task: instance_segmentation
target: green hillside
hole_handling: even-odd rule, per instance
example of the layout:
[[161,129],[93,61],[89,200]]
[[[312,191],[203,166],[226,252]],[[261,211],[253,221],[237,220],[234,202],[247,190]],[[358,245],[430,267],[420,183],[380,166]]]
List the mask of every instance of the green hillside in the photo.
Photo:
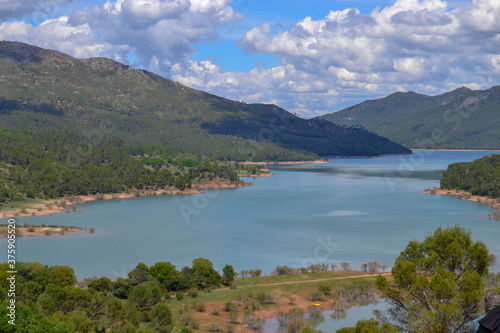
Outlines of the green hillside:
[[500,87],[493,87],[483,91],[472,91],[466,88],[462,88],[437,96],[428,96],[411,92],[403,93],[399,92],[377,100],[370,100],[334,113],[318,117],[337,124],[349,126],[360,125],[377,134],[388,138],[400,144],[414,148],[475,149],[500,149]]
[[301,119],[274,105],[239,103],[187,87],[144,70],[135,69],[106,58],[76,59],[62,53],[15,42],[0,42],[0,127],[17,130],[28,130],[36,132],[50,128],[77,133],[89,138],[118,137],[137,149],[143,146],[160,145],[174,151],[233,161],[252,160],[308,160],[323,156],[373,156],[392,153],[409,153],[408,149],[360,128],[344,128],[319,119],[309,120]]
[[495,154],[491,156],[484,156],[483,158],[477,159],[471,162],[462,162],[450,164],[446,172],[444,172],[440,182],[442,189],[454,189],[467,191],[474,195],[486,196],[492,198],[500,198],[500,154]]

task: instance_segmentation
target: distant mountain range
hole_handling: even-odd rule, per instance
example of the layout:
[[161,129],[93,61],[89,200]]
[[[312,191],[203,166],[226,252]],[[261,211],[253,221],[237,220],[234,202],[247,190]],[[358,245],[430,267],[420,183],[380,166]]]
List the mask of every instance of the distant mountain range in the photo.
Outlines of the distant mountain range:
[[438,96],[428,96],[412,92],[403,93],[399,92],[377,100],[369,100],[334,113],[318,117],[336,124],[347,126],[358,125],[405,146],[415,148],[472,149],[500,149],[500,85],[486,90],[480,90],[474,91],[463,87]]
[[0,127],[12,130],[26,130],[36,132],[48,130],[57,130],[82,134],[88,137],[118,137],[131,145],[160,145],[179,152],[215,157],[221,160],[287,160],[310,159],[320,156],[370,156],[409,153],[408,149],[387,139],[358,127],[339,126],[321,119],[301,119],[275,105],[263,104],[247,104],[233,101],[190,88],[147,71],[136,69],[106,58],[76,59],[66,54],[21,43],[2,41],[0,45]]

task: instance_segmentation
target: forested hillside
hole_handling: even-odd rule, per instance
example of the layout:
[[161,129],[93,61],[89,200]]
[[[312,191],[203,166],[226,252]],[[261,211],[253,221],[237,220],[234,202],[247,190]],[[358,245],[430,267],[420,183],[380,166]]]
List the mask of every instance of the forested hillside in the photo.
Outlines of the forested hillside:
[[274,105],[260,104],[247,104],[229,100],[187,87],[144,70],[136,70],[107,58],[76,59],[60,52],[44,49],[21,43],[0,41],[0,127],[12,129],[38,131],[46,129],[55,129],[78,133],[91,138],[118,137],[131,146],[148,145],[159,145],[182,152],[225,160],[237,161],[250,160],[260,161],[309,160],[322,156],[374,156],[384,154],[410,153],[408,149],[376,135],[358,128],[344,128],[321,120],[304,120]]
[[135,332],[171,332],[176,320],[169,305],[173,291],[179,292],[177,297],[183,297],[188,289],[196,296],[199,290],[204,291],[220,285],[222,278],[208,259],[198,258],[193,261],[192,267],[183,267],[182,272],[169,262],[158,262],[150,267],[140,262],[129,274],[127,278],[118,278],[115,282],[106,277],[88,279],[75,288],[77,281],[73,269],[67,266],[56,266],[48,267],[38,263],[17,263],[14,269],[16,273],[15,325],[9,324],[9,302],[7,297],[10,282],[7,278],[12,275],[7,272],[12,270],[6,263],[0,266],[0,306],[0,330],[7,333],[22,332],[59,333],[82,332],[112,332],[116,333]]
[[454,163],[450,164],[446,172],[444,172],[441,181],[441,189],[457,189],[467,191],[474,195],[486,196],[492,198],[500,198],[500,154],[495,154],[491,156],[485,156],[482,158],[469,162]]
[[0,208],[9,202],[22,201],[30,198],[51,199],[68,196],[128,192],[147,189],[154,190],[172,187],[182,190],[190,187],[194,183],[200,183],[220,178],[235,183],[242,183],[238,178],[238,169],[233,165],[219,163],[215,159],[202,161],[195,156],[176,153],[162,147],[131,147],[121,139],[108,137],[90,139],[74,133],[59,131],[49,131],[41,133],[7,131],[0,128]]
[[369,100],[346,109],[319,117],[339,125],[351,126],[360,125],[377,134],[388,138],[400,144],[414,148],[483,149],[500,149],[500,131],[498,125],[500,121],[500,114],[498,106],[500,102],[500,87],[493,87],[487,90],[474,91],[463,87],[441,95],[433,96],[424,95],[413,92],[398,92],[377,100]]

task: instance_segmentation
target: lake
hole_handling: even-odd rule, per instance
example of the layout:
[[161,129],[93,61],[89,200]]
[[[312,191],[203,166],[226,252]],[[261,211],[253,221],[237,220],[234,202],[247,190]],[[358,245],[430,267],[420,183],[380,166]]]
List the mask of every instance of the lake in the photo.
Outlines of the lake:
[[[473,238],[483,240],[490,251],[500,258],[500,222],[485,219],[492,209],[449,196],[422,194],[424,189],[439,185],[440,175],[450,162],[470,161],[490,153],[484,152],[456,152],[416,151],[415,155],[374,158],[347,158],[331,159],[328,163],[271,167],[274,177],[250,179],[254,186],[235,189],[207,191],[203,194],[188,196],[161,196],[86,203],[77,207],[82,213],[62,213],[49,216],[18,218],[17,223],[68,225],[95,228],[95,233],[78,233],[62,235],[25,237],[18,240],[17,260],[36,261],[49,265],[68,265],[74,268],[78,279],[95,276],[124,276],[140,262],[151,265],[159,261],[170,261],[180,269],[200,257],[210,259],[220,271],[225,264],[232,264],[237,271],[258,268],[269,274],[276,265],[304,266],[317,262],[339,263],[345,261],[357,269],[363,263],[374,260],[391,264],[410,239],[422,239],[438,227],[458,224],[471,229]],[[496,263],[490,270],[500,272],[500,264]]]

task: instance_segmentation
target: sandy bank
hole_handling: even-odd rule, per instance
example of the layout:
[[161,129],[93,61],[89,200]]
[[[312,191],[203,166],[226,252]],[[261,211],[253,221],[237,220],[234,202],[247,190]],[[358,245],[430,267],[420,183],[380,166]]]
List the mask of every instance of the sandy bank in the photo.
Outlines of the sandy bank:
[[239,162],[239,164],[246,165],[291,165],[310,164],[314,164],[327,163],[327,160],[321,159],[322,160],[304,161],[293,161],[273,162]]
[[474,151],[483,152],[500,152],[500,150],[492,149],[433,149],[415,148],[411,148],[412,151],[415,150],[423,151],[421,150],[430,151],[441,151],[460,152],[476,152]]
[[438,188],[429,190],[425,190],[424,193],[430,194],[449,195],[456,196],[460,199],[479,203],[484,205],[489,206],[497,210],[500,210],[500,201],[496,198],[494,199],[486,197],[474,195],[471,195],[470,192],[465,191],[461,190],[445,190]]
[[28,217],[50,215],[57,213],[65,212],[69,213],[74,212],[79,212],[76,207],[69,207],[71,206],[93,201],[124,199],[145,196],[178,195],[188,195],[201,193],[200,190],[221,189],[237,188],[253,185],[250,183],[243,182],[236,184],[223,179],[218,179],[202,183],[193,184],[190,189],[180,190],[174,187],[166,187],[162,189],[154,190],[139,190],[123,193],[91,195],[66,197],[56,200],[48,200],[33,204],[21,209],[0,211],[0,218],[9,218]]
[[[62,226],[55,227],[51,226],[26,226],[16,225],[15,232],[16,237],[27,236],[48,236],[57,234],[61,235],[69,233],[80,232],[86,231],[86,229],[82,228]],[[8,233],[7,225],[0,225],[0,237],[6,237]]]

